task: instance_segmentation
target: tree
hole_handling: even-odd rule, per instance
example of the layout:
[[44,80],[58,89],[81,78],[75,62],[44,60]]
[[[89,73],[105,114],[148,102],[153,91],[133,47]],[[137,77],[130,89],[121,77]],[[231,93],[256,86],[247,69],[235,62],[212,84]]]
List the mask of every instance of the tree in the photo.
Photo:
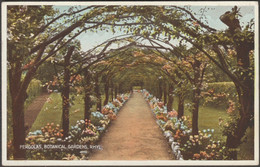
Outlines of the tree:
[[63,109],[62,116],[62,120],[63,136],[64,138],[68,136],[69,130],[69,117],[70,99],[69,97],[70,93],[70,76],[71,78],[70,72],[71,74],[70,67],[71,63],[70,60],[73,52],[75,48],[75,46],[70,46],[72,47],[69,47],[67,54],[64,59],[64,82],[62,90],[62,102],[63,106],[62,111]]
[[85,91],[84,100],[84,120],[89,120],[90,118],[90,110],[92,106],[91,104],[91,100],[90,95],[91,95],[93,86],[91,82],[93,79],[90,71],[88,69],[84,71],[84,93]]
[[[7,12],[8,18],[7,25],[8,29],[7,52],[7,60],[10,65],[8,71],[8,75],[12,104],[13,130],[14,156],[15,159],[24,159],[25,155],[25,150],[20,149],[20,145],[24,145],[25,141],[24,112],[24,103],[26,99],[26,91],[30,82],[32,79],[38,67],[34,64],[39,62],[46,48],[44,47],[39,48],[37,54],[29,54],[30,52],[29,48],[38,40],[42,40],[47,37],[41,36],[32,38],[35,32],[37,32],[40,26],[44,24],[44,16],[53,16],[54,11],[49,7],[42,8],[38,6],[31,7],[23,6],[9,6]],[[25,24],[29,22],[32,24]]]
[[[254,77],[253,79],[254,73],[254,63],[253,54],[252,50],[254,49],[254,31],[252,28],[253,22],[250,26],[249,24],[242,32],[239,21],[237,17],[239,14],[239,9],[235,6],[231,12],[225,14],[220,17],[221,21],[228,25],[229,29],[229,32],[224,33],[229,36],[230,40],[232,40],[233,47],[236,52],[236,64],[235,73],[230,76],[236,87],[238,94],[240,106],[239,104],[239,112],[240,118],[237,120],[235,128],[232,133],[227,135],[227,147],[233,149],[237,148],[241,144],[241,140],[245,133],[250,123],[254,118]],[[224,58],[224,54],[217,45],[215,47],[215,52],[219,58]],[[231,151],[231,156],[233,159],[237,159],[237,151]],[[225,66],[225,70],[227,70],[227,63],[221,63]]]
[[173,83],[169,83],[168,97],[167,110],[168,111],[172,111],[172,107],[174,99],[174,93],[173,95],[174,88]]
[[168,98],[167,93],[167,85],[166,81],[164,81],[163,90],[163,95],[164,103],[166,106],[167,103],[167,99],[168,101],[167,96]]

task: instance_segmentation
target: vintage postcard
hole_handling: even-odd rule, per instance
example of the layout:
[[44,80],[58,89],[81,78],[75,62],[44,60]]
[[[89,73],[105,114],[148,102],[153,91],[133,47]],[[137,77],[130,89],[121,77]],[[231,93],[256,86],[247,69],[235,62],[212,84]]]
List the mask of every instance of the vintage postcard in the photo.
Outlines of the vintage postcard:
[[2,39],[1,43],[2,79],[2,166],[32,166],[45,165],[78,166],[115,165],[119,166],[130,165],[166,165],[170,166],[185,165],[259,165],[259,42],[258,1],[225,1],[217,2],[195,1],[191,2],[183,1],[126,1],[108,2],[102,1],[80,2],[67,1],[61,2],[2,2]]

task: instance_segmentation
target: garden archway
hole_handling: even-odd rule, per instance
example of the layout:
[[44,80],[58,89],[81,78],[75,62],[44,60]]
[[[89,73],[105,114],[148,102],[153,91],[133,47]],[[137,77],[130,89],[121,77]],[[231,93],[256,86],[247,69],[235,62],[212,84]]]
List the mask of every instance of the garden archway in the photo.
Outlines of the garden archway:
[[[208,64],[213,64],[221,69],[235,84],[238,96],[239,112],[239,116],[234,123],[236,128],[233,129],[232,133],[227,133],[227,147],[234,149],[240,145],[241,140],[254,118],[254,52],[254,30],[252,21],[247,27],[242,29],[237,18],[232,16],[237,16],[239,12],[238,8],[234,7],[230,12],[222,15],[221,20],[229,27],[228,31],[217,31],[199,20],[188,10],[182,7],[175,6],[90,6],[80,9],[72,8],[66,13],[56,15],[51,6],[7,6],[8,23],[7,26],[9,32],[7,51],[9,67],[8,68],[8,77],[12,106],[14,155],[14,159],[23,159],[26,153],[19,146],[25,144],[24,109],[24,104],[26,97],[26,91],[39,66],[55,55],[68,55],[68,61],[74,50],[79,45],[75,41],[69,51],[63,48],[69,45],[78,36],[86,30],[106,30],[111,27],[114,32],[116,27],[122,27],[125,33],[129,32],[133,34],[133,38],[126,37],[124,40],[127,44],[119,49],[123,49],[134,45],[140,47],[153,48],[156,55],[169,61],[174,66],[164,66],[165,70],[165,75],[169,76],[174,75],[173,79],[186,77],[194,87],[194,114],[193,119],[194,129],[194,133],[198,134],[198,126],[197,128],[199,98],[201,94],[202,79],[205,74],[205,70]],[[101,51],[97,51],[99,47],[94,48],[83,54],[78,49],[79,55],[79,60],[71,63],[78,66],[78,70],[89,69],[91,65],[107,56],[113,49],[108,50],[112,43],[121,41],[116,38],[105,42],[101,46]],[[178,47],[171,45],[171,39],[180,39]],[[147,41],[150,45],[145,44],[138,42],[139,39]],[[192,45],[193,49],[188,48],[183,41]],[[236,160],[236,152],[231,152],[232,158]],[[25,26],[21,26],[23,22],[32,23]],[[177,85],[182,85],[182,83],[172,80]],[[78,61],[86,62],[87,66],[83,65],[86,63],[79,64]],[[179,63],[184,63],[184,68],[181,68]],[[184,71],[188,69],[195,69],[191,72]],[[162,52],[161,49],[169,51],[166,53]],[[202,57],[206,58],[205,63]],[[26,44],[20,46],[19,43]],[[85,58],[81,55],[87,55]],[[174,71],[172,74],[168,71]],[[235,22],[237,24],[229,24]]]

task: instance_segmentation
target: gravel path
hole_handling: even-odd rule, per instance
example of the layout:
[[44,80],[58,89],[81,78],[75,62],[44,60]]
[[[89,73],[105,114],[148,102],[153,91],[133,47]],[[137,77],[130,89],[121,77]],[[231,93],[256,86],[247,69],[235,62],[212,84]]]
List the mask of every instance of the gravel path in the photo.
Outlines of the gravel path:
[[132,96],[120,111],[118,115],[117,120],[113,121],[105,134],[99,144],[104,150],[95,150],[89,160],[171,160],[172,158],[170,153],[170,149],[158,125],[156,124],[155,119],[148,105],[143,97],[141,93],[134,92]]
[[25,111],[24,117],[25,121],[25,126],[28,127],[26,131],[26,133],[27,135],[31,127],[38,115],[50,94],[46,93],[44,93],[40,95],[33,100],[33,101],[28,107]]

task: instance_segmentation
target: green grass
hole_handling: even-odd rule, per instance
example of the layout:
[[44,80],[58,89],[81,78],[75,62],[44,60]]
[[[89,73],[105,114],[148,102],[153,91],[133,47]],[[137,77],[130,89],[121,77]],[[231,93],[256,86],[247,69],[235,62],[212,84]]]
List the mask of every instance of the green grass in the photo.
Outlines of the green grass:
[[141,86],[133,86],[133,90],[141,90]]
[[[60,93],[53,93],[49,96],[52,100],[52,102],[48,103],[46,102],[38,115],[30,130],[31,131],[39,130],[40,129],[48,123],[61,124],[62,122],[62,101]],[[84,106],[83,95],[78,95],[80,96],[75,96],[74,105],[71,106],[70,111],[70,127],[76,124],[77,120],[81,120],[84,119]],[[101,95],[102,102],[102,106],[105,98],[105,95]],[[90,110],[96,110],[96,105],[93,105],[92,109]]]
[[[199,118],[198,122],[199,130],[208,129],[214,129],[214,139],[217,140],[225,140],[225,138],[222,134],[221,130],[218,123],[219,123],[219,117],[223,118],[224,120],[228,118],[228,115],[225,110],[221,109],[217,109],[212,107],[200,106],[199,109]],[[192,117],[192,113],[189,111],[188,110],[186,106],[185,105],[185,110],[184,115]],[[173,108],[177,111],[178,107],[178,100],[176,99],[173,104]]]
[[[50,103],[46,102],[38,115],[30,131],[34,131],[39,129],[44,126],[48,123],[61,124],[62,118],[62,101],[60,93],[52,93],[50,96],[51,100],[52,99]],[[80,120],[84,118],[84,102],[82,98],[82,95],[78,95],[80,96],[75,96],[74,105],[71,106],[70,111],[70,126],[75,125],[77,120]]]
[[[213,136],[214,140],[220,140],[225,141],[227,136],[223,136],[220,128],[218,122],[219,124],[219,117],[220,117],[225,120],[229,117],[225,109],[216,108],[207,106],[202,106],[202,104],[199,108],[199,130],[208,129],[213,129],[215,130]],[[240,149],[238,153],[238,159],[245,160],[250,160],[254,159],[254,129],[248,128],[247,133],[248,139],[246,143],[241,144]],[[173,107],[176,111],[178,108],[178,100],[176,99],[173,104]],[[188,116],[192,116],[191,112],[187,111],[187,108],[185,106],[185,111],[184,115]]]

